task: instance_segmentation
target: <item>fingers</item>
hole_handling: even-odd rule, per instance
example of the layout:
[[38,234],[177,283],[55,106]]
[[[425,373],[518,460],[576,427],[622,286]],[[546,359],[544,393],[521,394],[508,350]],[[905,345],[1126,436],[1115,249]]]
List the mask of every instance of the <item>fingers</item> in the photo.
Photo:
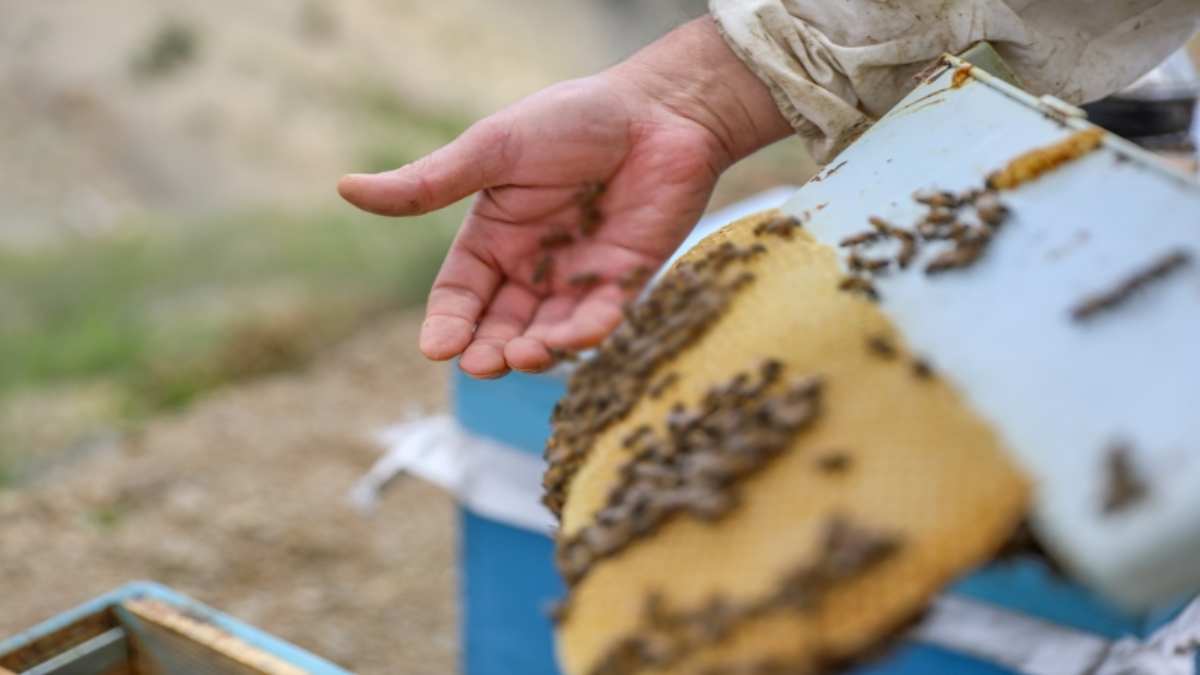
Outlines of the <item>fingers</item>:
[[543,371],[554,365],[554,360],[545,342],[546,336],[555,325],[569,318],[579,302],[579,298],[568,296],[555,296],[544,301],[535,314],[525,334],[512,340],[505,346],[504,355],[507,362],[515,370],[534,373]]
[[548,348],[543,341],[526,335],[515,337],[504,346],[504,358],[512,369],[527,373],[539,373],[549,369],[555,362]]
[[420,351],[431,360],[447,360],[461,353],[471,342],[477,322],[484,309],[492,299],[500,282],[500,273],[481,259],[456,242],[451,248],[430,292],[424,321],[419,340]]
[[581,297],[560,295],[547,299],[539,308],[526,332],[526,336],[545,342],[549,334],[557,325],[570,318],[582,299]]
[[546,334],[546,344],[550,347],[559,349],[578,350],[595,346],[604,340],[620,323],[623,317],[621,307],[626,298],[624,292],[615,284],[608,284],[597,288],[584,298],[573,311],[569,318],[551,327]]
[[513,369],[524,372],[541,372],[555,364],[549,348],[579,350],[594,346],[603,341],[622,320],[621,306],[626,294],[614,285],[597,288],[581,300],[574,297],[558,296],[543,301],[528,288],[512,283],[503,285],[462,354],[459,365],[466,373],[479,378],[497,378]]
[[524,333],[541,300],[528,289],[514,283],[507,283],[501,287],[480,323],[472,341],[463,353],[459,363],[461,369],[471,375],[480,378],[492,378],[501,376],[508,372],[509,365],[505,357],[505,348],[510,341]]
[[338,190],[342,197],[359,208],[381,215],[394,216],[413,216],[443,208],[487,187],[499,183],[508,164],[510,134],[501,123],[487,119],[471,127],[454,141],[429,155],[398,169],[376,174],[348,174],[339,181]]

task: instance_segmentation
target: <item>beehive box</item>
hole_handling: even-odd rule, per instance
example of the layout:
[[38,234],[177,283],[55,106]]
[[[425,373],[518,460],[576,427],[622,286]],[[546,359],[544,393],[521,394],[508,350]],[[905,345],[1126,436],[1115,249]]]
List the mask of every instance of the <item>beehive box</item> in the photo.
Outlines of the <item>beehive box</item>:
[[[905,226],[918,220],[922,207],[911,195],[933,189],[957,192],[994,182],[1012,216],[977,265],[932,276],[921,259],[911,269],[877,276],[878,306],[916,352],[923,354],[1001,434],[1006,448],[1037,485],[1032,516],[1034,530],[1054,555],[1082,580],[1131,610],[1143,610],[1200,588],[1200,574],[1192,562],[1200,551],[1200,494],[1194,489],[1200,470],[1194,450],[1199,418],[1193,410],[1199,328],[1200,184],[1137,147],[1089,124],[1080,111],[1052,98],[1030,96],[984,68],[950,58],[943,69],[909,95],[782,208],[807,221],[806,229],[818,242],[842,251],[841,241],[870,227],[871,218]],[[1104,505],[1112,479],[1110,456],[1125,446],[1147,494],[1134,508],[1115,514]],[[1029,174],[1016,181],[1011,170]]]
[[0,675],[302,675],[350,675],[346,671],[307,652],[157,584],[137,581],[93,600],[0,643]]
[[[1197,341],[1193,255],[1200,195],[1194,180],[1165,169],[1144,153],[1088,125],[1066,103],[1029,96],[959,59],[948,62],[783,207],[793,218],[741,222],[708,243],[711,253],[664,288],[686,298],[704,262],[715,276],[727,260],[780,255],[750,237],[804,225],[804,239],[778,267],[749,277],[755,297],[719,325],[666,364],[685,385],[678,398],[706,396],[701,415],[715,414],[741,375],[709,368],[796,350],[808,374],[840,358],[863,359],[860,337],[823,327],[879,329],[836,311],[850,304],[836,290],[865,290],[913,348],[913,375],[924,380],[939,371],[1004,439],[1008,458],[1020,463],[1036,486],[1032,526],[1067,568],[1132,611],[1107,613],[1125,634],[1137,635],[1143,611],[1195,590],[1195,492],[1181,490],[1192,467],[1176,449],[1194,439],[1195,417],[1186,407]],[[705,529],[745,494],[701,493],[648,461],[675,462],[683,444],[633,447],[657,428],[686,432],[696,427],[686,403],[650,402],[626,408],[651,381],[626,379],[614,386],[597,367],[572,383],[572,400],[551,448],[552,503],[564,507],[561,559],[572,588],[571,611],[560,635],[567,672],[697,672],[788,658],[787,663],[826,659],[826,644],[807,650],[798,626],[779,627],[775,653],[739,640],[770,634],[743,620],[744,633],[729,637],[728,627],[778,601],[760,585],[782,565],[763,554],[814,539],[796,531],[817,521],[813,513],[875,502],[893,528],[935,520],[896,514],[908,496],[892,500],[884,488],[909,481],[913,503],[926,499],[932,515],[961,518],[963,533],[982,531],[972,505],[931,491],[940,470],[963,458],[965,443],[951,442],[946,463],[909,471],[854,493],[805,481],[801,462],[759,495],[756,511],[742,503],[742,521]],[[635,308],[629,321],[593,362],[620,376],[619,359],[640,357],[666,341],[643,326],[666,327]],[[816,630],[881,621],[878,599],[916,586],[894,576],[843,605],[845,624],[815,618]],[[963,203],[975,204],[981,224],[949,238],[919,230],[922,241],[955,241],[918,248],[908,223],[951,223]],[[835,253],[885,236],[896,239],[872,268],[849,253],[843,273]],[[982,491],[1006,475],[991,465],[965,467],[942,487],[976,480]],[[912,612],[990,552],[960,563],[922,590]],[[799,419],[811,409],[809,379],[788,395],[805,409],[768,412],[766,419]],[[677,513],[689,509],[671,541],[648,514]],[[1154,497],[1129,501],[1128,473],[1145,474]],[[1020,664],[1011,639],[984,654],[999,664]],[[1124,444],[1137,448],[1132,473],[1109,469]],[[833,656],[853,659],[871,642],[899,636],[885,629]],[[749,419],[724,415],[702,441],[719,454],[721,424]],[[912,457],[932,457],[940,437],[912,441]],[[1077,618],[1064,598],[1047,608],[1064,625]],[[842,274],[886,268],[890,249],[901,272],[845,278]],[[911,202],[942,207],[951,217],[923,220]],[[1098,647],[1083,668],[1107,651],[1096,629],[1092,635],[1067,634]],[[642,509],[664,487],[682,486],[656,510]],[[630,377],[646,376],[660,363],[651,358],[635,360]],[[978,655],[989,639],[954,643],[955,651]],[[963,541],[957,532],[929,537],[929,549]],[[937,430],[913,411],[893,408],[886,413]],[[895,462],[894,443],[889,429],[876,456]],[[858,428],[879,429],[886,416],[871,411]],[[869,389],[877,383],[855,371],[842,380]],[[838,448],[854,423],[820,442]],[[883,389],[872,389],[891,403],[915,400]],[[993,516],[1008,504],[997,498],[983,511]],[[830,306],[788,300],[802,299],[831,298]],[[992,531],[994,552],[1009,531]],[[761,382],[779,368],[765,360]],[[592,447],[596,427],[612,432]],[[1035,607],[1023,605],[1015,619],[1026,620]],[[816,615],[801,607],[793,625]],[[671,307],[665,295],[644,307]],[[1172,273],[1169,285],[1141,292]],[[628,470],[647,457],[648,472]],[[809,501],[786,508],[790,494]],[[642,477],[638,493],[621,491]],[[945,635],[920,634],[946,646]],[[1121,303],[1121,311],[1091,320]],[[1068,666],[1036,672],[1076,672]],[[1038,623],[1038,640],[1051,632]]]

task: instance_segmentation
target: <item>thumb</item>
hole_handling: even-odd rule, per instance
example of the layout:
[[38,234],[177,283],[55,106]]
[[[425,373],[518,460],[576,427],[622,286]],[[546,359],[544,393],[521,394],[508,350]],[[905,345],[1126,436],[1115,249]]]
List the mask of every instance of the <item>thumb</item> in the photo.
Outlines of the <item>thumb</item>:
[[453,142],[418,160],[397,169],[375,174],[347,174],[338,182],[338,191],[343,198],[361,209],[381,215],[394,216],[413,216],[440,209],[483,189],[502,182],[510,133],[491,120],[484,120],[469,128]]

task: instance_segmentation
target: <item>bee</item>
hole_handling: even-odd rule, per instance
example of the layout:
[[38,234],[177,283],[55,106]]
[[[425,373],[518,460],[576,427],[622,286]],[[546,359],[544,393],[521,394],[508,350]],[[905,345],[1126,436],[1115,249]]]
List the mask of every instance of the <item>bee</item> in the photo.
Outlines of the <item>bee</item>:
[[602,214],[597,206],[593,204],[588,204],[582,207],[583,213],[583,217],[580,228],[581,235],[585,237],[592,237],[601,224],[603,219]]
[[822,472],[828,474],[840,474],[845,472],[850,468],[852,461],[850,456],[845,452],[841,450],[834,450],[823,453],[816,458],[816,466]]
[[662,396],[664,392],[679,380],[678,373],[672,372],[664,376],[655,383],[650,386],[648,390],[648,394],[650,398],[656,400]]
[[1102,514],[1109,515],[1118,513],[1127,509],[1146,498],[1148,491],[1147,486],[1137,473],[1130,459],[1131,452],[1129,446],[1121,442],[1110,447],[1106,460],[1107,484],[1102,510]]
[[917,234],[924,240],[932,240],[945,238],[944,229],[943,227],[933,223],[922,221],[916,225]]
[[632,528],[626,525],[621,521],[617,521],[610,526],[606,526],[594,524],[583,529],[580,533],[592,556],[592,564],[598,559],[609,557],[624,547],[629,541]]
[[764,405],[767,418],[780,428],[790,431],[798,430],[804,426],[813,419],[816,413],[816,408],[808,401],[801,399],[797,400],[769,400]]
[[688,411],[683,404],[677,402],[671,409],[667,418],[667,426],[673,435],[680,435],[680,432],[689,429],[697,423],[699,416],[694,412]]
[[553,265],[553,258],[547,254],[542,256],[538,261],[535,266],[531,279],[533,285],[539,285],[548,279]]
[[957,246],[936,256],[925,268],[926,274],[931,275],[955,269],[965,268],[976,262],[982,255],[991,236],[978,233],[959,239]]
[[891,235],[892,231],[896,228],[887,221],[877,216],[870,216],[868,220],[869,224],[874,228],[880,236],[886,237]]
[[879,233],[874,231],[866,231],[846,237],[839,242],[839,246],[844,247],[850,247],[873,242],[879,239]]
[[652,270],[648,267],[644,266],[638,266],[622,277],[618,282],[620,287],[625,290],[635,290],[639,288],[649,279],[652,274]]
[[729,632],[733,624],[739,620],[739,612],[737,607],[732,606],[723,598],[715,595],[695,619],[695,629],[698,634],[694,640],[701,645],[712,644],[724,638]]
[[568,283],[572,286],[587,289],[599,284],[603,279],[597,272],[586,272],[573,275],[568,279]]
[[569,597],[560,599],[549,602],[544,608],[544,612],[548,619],[556,626],[562,625],[565,621],[569,613],[570,607]]
[[981,222],[991,227],[996,228],[1002,225],[1008,218],[1010,214],[1008,207],[1001,203],[994,192],[985,192],[976,200],[975,204],[976,212]]
[[885,359],[891,360],[897,356],[897,350],[895,346],[887,337],[880,335],[869,336],[866,344],[869,350],[873,353]]
[[762,237],[763,234],[777,234],[781,237],[787,239],[792,239],[792,230],[791,226],[780,222],[780,219],[772,219],[758,223],[755,227],[754,230],[755,237]]
[[906,269],[914,259],[917,253],[917,248],[916,237],[909,231],[897,228],[892,232],[900,242],[900,249],[896,258],[898,265],[901,269]]
[[[760,375],[764,384],[770,384],[778,380],[784,368],[784,364],[780,360],[772,358],[767,358],[762,361],[759,367]],[[747,378],[742,374],[732,380],[732,382],[739,383],[744,383]]]
[[895,535],[866,528],[852,522],[843,515],[835,515],[827,522],[822,545],[822,557],[821,564],[827,577],[836,580],[854,576],[895,552],[901,542]]
[[981,197],[990,192],[984,188],[976,187],[966,190],[958,196],[958,202],[961,207],[961,205],[974,204]]
[[765,234],[772,234],[790,240],[793,236],[793,230],[797,228],[801,227],[801,222],[792,216],[777,216],[756,226],[753,231],[756,236],[761,236]]
[[848,163],[848,160],[844,160],[838,164],[828,170],[824,175],[823,179],[828,179],[839,171],[843,167]]
[[596,202],[605,191],[606,187],[603,182],[592,182],[584,185],[576,196],[576,201],[582,212],[581,234],[586,237],[590,237],[600,225],[603,219],[603,215]]
[[750,283],[751,283],[757,278],[752,272],[742,272],[730,283],[729,287],[733,290],[739,290]]
[[552,360],[556,362],[567,362],[572,363],[578,360],[577,354],[567,351],[553,348],[548,350]]
[[890,266],[891,260],[880,258],[873,259],[871,258],[865,258],[856,253],[852,253],[848,259],[848,265],[852,271],[857,271],[878,272]]
[[919,203],[936,208],[956,208],[959,204],[958,198],[952,193],[947,191],[923,190],[916,192],[912,195],[913,199]]
[[925,222],[941,225],[953,222],[956,216],[954,211],[948,208],[937,207],[929,210],[924,219]]
[[677,487],[681,481],[680,471],[661,462],[643,461],[630,465],[628,476],[630,480],[642,480],[647,481],[659,488]]
[[913,374],[919,379],[924,380],[928,380],[933,378],[934,372],[930,363],[924,359],[925,358],[918,357],[913,359],[911,366]]
[[707,523],[713,523],[720,519],[736,507],[739,501],[738,496],[729,489],[710,488],[692,491],[688,496],[687,512]]
[[873,283],[864,277],[858,276],[847,276],[842,279],[838,286],[839,290],[850,292],[858,293],[872,301],[878,301],[880,298],[879,294]]
[[971,237],[979,237],[981,236],[990,237],[990,229],[980,228],[973,228],[963,223],[956,223],[945,230],[945,238],[953,240],[960,243]]
[[539,245],[541,249],[548,250],[558,248],[568,245],[574,241],[574,237],[568,232],[559,230],[545,235],[539,238]]
[[637,310],[637,306],[633,303],[627,302],[622,304],[621,309],[623,315],[629,326],[638,331],[642,330],[642,318]]
[[592,553],[584,538],[591,527],[587,527],[577,535],[561,543],[556,557],[559,568],[568,584],[573,585],[585,576],[589,570],[594,560]]
[[790,401],[797,401],[810,399],[814,400],[819,399],[823,391],[824,385],[824,379],[819,375],[812,375],[799,379],[793,382],[789,388],[786,395],[786,399]]
[[729,264],[736,260],[740,259],[740,250],[731,242],[725,242],[713,252],[712,262],[714,267],[718,271],[724,270]]

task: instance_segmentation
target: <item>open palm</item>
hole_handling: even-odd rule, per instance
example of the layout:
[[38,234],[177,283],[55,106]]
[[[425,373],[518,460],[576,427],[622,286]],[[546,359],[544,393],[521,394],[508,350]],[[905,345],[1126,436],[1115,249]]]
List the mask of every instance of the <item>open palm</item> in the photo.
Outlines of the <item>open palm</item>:
[[410,165],[383,174],[346,176],[338,186],[342,196],[359,207],[385,215],[415,215],[438,209],[474,193],[480,192],[456,238],[430,292],[419,346],[427,357],[440,360],[462,355],[460,366],[475,377],[498,377],[511,369],[539,371],[553,364],[552,350],[578,350],[598,343],[621,321],[621,305],[641,286],[646,272],[659,268],[691,229],[705,207],[717,178],[733,159],[712,130],[627,84],[603,74],[550,87],[474,125],[453,143]]

